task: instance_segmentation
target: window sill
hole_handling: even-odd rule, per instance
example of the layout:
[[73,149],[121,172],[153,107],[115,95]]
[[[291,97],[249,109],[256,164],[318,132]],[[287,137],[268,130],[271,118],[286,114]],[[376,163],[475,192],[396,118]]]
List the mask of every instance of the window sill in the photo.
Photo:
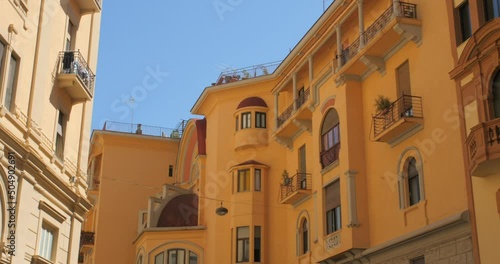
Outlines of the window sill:
[[339,161],[337,158],[337,160],[333,162],[321,170],[321,174],[323,175],[330,171],[339,166]]
[[42,257],[38,255],[34,255],[32,256],[32,260],[31,264],[52,264],[55,263]]

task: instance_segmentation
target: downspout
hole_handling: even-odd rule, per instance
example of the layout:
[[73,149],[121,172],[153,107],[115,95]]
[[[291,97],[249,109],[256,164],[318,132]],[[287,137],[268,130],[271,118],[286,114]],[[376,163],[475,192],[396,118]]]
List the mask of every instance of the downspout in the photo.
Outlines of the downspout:
[[45,0],[41,0],[39,15],[39,19],[38,24],[36,41],[34,58],[32,74],[28,105],[27,118],[28,119],[27,126],[27,131],[24,137],[27,143],[33,124],[32,117],[34,97],[35,85],[36,81],[37,69],[39,54],[40,42],[42,30],[43,18],[44,11],[45,5]]

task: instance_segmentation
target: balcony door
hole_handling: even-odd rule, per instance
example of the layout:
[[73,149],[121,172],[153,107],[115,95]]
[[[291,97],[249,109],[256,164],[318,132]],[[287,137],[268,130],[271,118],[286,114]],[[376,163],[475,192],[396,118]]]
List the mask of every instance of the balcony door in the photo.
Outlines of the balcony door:
[[306,146],[304,145],[298,149],[298,162],[299,160],[298,169],[298,174],[299,184],[301,189],[305,189],[307,188],[306,175]]
[[410,81],[410,76],[409,63],[407,60],[396,69],[397,94],[398,96],[397,110],[397,116],[393,117],[397,119],[398,117],[407,116],[413,116],[412,102],[411,95],[412,95]]

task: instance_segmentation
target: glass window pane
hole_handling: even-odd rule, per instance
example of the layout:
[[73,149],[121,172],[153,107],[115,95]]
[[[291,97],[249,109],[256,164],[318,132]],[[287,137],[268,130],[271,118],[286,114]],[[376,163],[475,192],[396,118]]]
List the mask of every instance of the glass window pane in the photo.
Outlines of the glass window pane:
[[198,257],[194,252],[190,252],[189,255],[189,264],[198,264]]
[[463,43],[466,40],[471,36],[472,32],[469,4],[466,0],[459,8],[460,23],[461,29],[461,39]]
[[48,227],[44,225],[42,228],[40,236],[40,244],[39,255],[44,258],[48,260],[53,260],[52,257],[52,253],[54,245],[54,237],[55,231],[49,227]]
[[177,255],[178,253],[177,259],[177,263],[175,264],[185,264],[185,250],[177,250]]
[[245,227],[238,227],[237,230],[237,238],[240,239],[245,238],[249,238],[249,227],[247,226]]
[[254,261],[256,262],[260,262],[261,260],[261,227],[259,226],[255,226],[254,229]]
[[498,71],[493,81],[492,93],[493,97],[493,101],[494,117],[496,118],[500,118],[500,71]]
[[164,254],[163,252],[155,256],[155,262],[153,263],[158,264],[164,264]]
[[3,67],[3,61],[5,54],[4,56],[5,50],[5,46],[1,41],[0,44],[0,81],[2,77]]
[[13,56],[11,56],[11,60],[10,60],[8,73],[7,78],[7,84],[5,92],[5,106],[10,112],[12,109],[14,96],[15,94],[15,82],[17,70],[17,59]]
[[261,191],[261,170],[259,169],[255,169],[254,173],[255,179],[255,191]]

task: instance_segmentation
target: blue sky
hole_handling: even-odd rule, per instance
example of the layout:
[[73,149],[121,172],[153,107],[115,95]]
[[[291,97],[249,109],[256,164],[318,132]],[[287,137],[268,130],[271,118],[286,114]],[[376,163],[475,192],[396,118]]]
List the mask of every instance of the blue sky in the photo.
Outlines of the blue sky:
[[[181,1],[157,0],[143,1],[136,5],[120,1],[104,0],[101,27],[100,44],[92,128],[100,130],[106,120],[130,123],[133,115],[133,123],[173,128],[182,119],[191,118],[190,110],[205,87],[216,81],[221,71],[229,67],[238,68],[284,59],[289,52],[297,43],[323,12],[323,0],[297,0],[293,1],[277,0],[270,1],[258,0],[215,0]],[[136,99],[134,104],[129,104],[128,99],[132,96]],[[332,0],[325,0],[328,5]]]

